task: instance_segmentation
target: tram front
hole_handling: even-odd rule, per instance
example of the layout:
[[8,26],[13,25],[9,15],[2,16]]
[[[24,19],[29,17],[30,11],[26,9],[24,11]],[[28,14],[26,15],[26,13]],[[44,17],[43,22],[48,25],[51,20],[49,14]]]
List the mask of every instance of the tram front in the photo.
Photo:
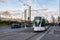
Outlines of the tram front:
[[35,17],[34,20],[34,26],[33,24],[34,31],[44,31],[46,28],[45,23],[45,19],[42,17]]

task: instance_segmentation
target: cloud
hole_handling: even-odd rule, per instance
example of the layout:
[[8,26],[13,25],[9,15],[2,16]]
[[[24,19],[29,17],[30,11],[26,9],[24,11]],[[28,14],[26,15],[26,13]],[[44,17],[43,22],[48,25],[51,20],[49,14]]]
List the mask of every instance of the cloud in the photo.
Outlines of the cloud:
[[[22,10],[27,8],[28,7],[26,4],[24,7],[23,3],[24,4],[25,3],[31,6],[32,9],[37,9],[46,8],[51,9],[55,9],[59,8],[58,5],[59,5],[59,1],[57,0],[0,0],[0,2],[3,2],[1,3],[0,4],[0,10],[5,9],[5,10],[8,9],[13,9],[20,8]],[[27,6],[26,8],[25,6]],[[7,2],[8,2],[8,3],[7,4]],[[5,5],[5,3],[6,3],[6,4]]]
[[9,1],[10,0],[0,0],[0,2],[1,2],[5,3]]

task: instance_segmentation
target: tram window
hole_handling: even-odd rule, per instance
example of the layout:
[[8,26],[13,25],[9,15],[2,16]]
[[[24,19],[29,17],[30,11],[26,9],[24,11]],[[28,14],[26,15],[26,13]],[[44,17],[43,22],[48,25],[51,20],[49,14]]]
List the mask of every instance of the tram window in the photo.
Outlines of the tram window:
[[39,26],[40,24],[40,20],[41,19],[37,18],[34,20],[35,26]]
[[43,19],[41,25],[43,28],[45,25],[45,19]]
[[35,26],[39,26],[40,25],[40,21],[39,23],[35,22]]

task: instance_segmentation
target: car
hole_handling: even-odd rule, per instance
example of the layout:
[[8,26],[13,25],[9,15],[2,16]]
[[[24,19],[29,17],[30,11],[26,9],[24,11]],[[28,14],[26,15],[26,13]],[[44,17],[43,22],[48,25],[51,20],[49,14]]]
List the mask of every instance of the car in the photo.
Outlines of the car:
[[25,28],[25,24],[21,24],[22,29],[24,26]]
[[26,27],[32,27],[34,25],[32,24],[26,24]]
[[16,23],[12,23],[11,26],[11,28],[21,28],[21,24]]

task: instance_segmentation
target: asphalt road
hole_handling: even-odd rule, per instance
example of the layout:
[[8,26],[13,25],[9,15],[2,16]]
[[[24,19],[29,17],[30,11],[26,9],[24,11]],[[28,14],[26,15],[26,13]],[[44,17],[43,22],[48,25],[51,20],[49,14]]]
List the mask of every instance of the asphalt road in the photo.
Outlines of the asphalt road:
[[60,28],[57,26],[52,27],[54,26],[51,27],[47,30],[43,32],[35,32],[34,33],[33,28],[25,28],[27,29],[23,28],[14,29],[6,28],[0,28],[0,40],[60,40],[59,36],[60,38]]
[[4,28],[0,28],[0,40],[29,40],[33,39],[34,40],[36,38],[33,38],[39,35],[41,35],[45,32],[35,32],[34,33],[33,28],[20,28],[16,29]]

